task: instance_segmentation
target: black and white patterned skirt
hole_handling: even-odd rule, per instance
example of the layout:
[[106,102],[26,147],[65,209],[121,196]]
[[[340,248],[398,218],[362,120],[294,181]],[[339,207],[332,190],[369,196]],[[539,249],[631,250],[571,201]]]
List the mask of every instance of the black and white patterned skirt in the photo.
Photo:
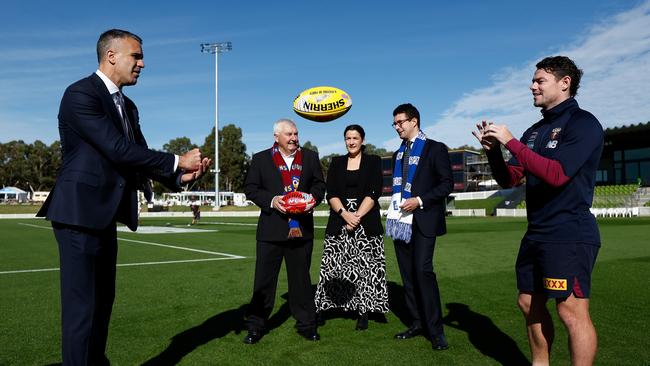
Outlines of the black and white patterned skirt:
[[352,232],[348,232],[343,226],[337,235],[325,235],[324,246],[321,263],[319,281],[315,297],[316,312],[337,308],[363,313],[368,312],[388,313],[388,295],[386,281],[385,254],[382,235],[372,236],[367,236],[362,224]]

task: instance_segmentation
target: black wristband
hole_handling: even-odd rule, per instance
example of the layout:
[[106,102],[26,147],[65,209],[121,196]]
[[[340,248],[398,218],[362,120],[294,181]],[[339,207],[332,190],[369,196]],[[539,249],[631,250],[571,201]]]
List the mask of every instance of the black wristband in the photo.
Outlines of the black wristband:
[[337,211],[337,213],[340,217],[344,211],[345,211],[343,207],[341,208]]

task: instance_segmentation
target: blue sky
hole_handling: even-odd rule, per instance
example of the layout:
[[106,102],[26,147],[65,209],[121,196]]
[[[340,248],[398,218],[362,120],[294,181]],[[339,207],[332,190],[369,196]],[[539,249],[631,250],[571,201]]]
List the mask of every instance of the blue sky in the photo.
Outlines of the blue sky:
[[[232,123],[242,128],[249,155],[272,144],[272,123],[279,118],[290,117],[298,123],[301,141],[312,141],[323,154],[344,152],[342,132],[346,124],[359,123],[367,130],[366,142],[394,151],[398,142],[390,125],[394,106],[411,101],[421,111],[423,129],[432,138],[447,143],[451,148],[465,144],[477,145],[470,133],[475,123],[484,118],[507,124],[517,136],[540,117],[533,105],[528,86],[536,62],[547,55],[565,54],[573,58],[585,72],[578,99],[582,107],[596,114],[605,128],[650,121],[650,99],[647,94],[650,77],[650,1],[606,0],[547,1],[543,3],[524,1],[458,1],[452,2],[416,1],[331,2],[279,1],[274,2],[196,1],[172,2],[117,2],[119,9],[106,2],[76,1],[12,1],[2,5],[0,26],[0,143],[15,140],[54,142],[58,137],[56,117],[60,98],[67,85],[93,72],[98,67],[94,50],[98,35],[108,28],[124,28],[144,38],[145,68],[137,85],[124,90],[139,106],[142,129],[152,147],[159,148],[171,138],[185,136],[200,145],[214,124],[214,57],[200,52],[200,42],[232,41],[234,49],[219,58],[219,125]],[[345,116],[327,124],[308,121],[292,113],[292,101],[301,90],[320,85],[337,86],[352,95],[353,107]]]

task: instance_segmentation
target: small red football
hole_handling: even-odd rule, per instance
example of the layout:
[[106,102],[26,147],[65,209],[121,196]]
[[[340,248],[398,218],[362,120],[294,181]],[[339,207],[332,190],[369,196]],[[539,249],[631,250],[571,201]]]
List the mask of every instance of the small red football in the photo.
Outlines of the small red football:
[[282,199],[286,209],[286,212],[290,214],[302,214],[307,212],[311,210],[314,206],[315,202],[314,198],[310,194],[298,191],[292,191],[284,195]]

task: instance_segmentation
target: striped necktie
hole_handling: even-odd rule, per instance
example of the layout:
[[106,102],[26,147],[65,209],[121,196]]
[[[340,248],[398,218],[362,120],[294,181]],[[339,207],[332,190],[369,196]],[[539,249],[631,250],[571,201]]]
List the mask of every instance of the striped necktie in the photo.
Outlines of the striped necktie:
[[117,108],[120,115],[123,129],[125,135],[130,142],[135,142],[134,135],[127,115],[123,97],[120,91],[116,92],[116,93],[112,94],[113,100]]
[[412,142],[408,141],[407,141],[405,150],[404,151],[402,159],[402,190],[404,189],[407,179],[409,165],[410,151]]

